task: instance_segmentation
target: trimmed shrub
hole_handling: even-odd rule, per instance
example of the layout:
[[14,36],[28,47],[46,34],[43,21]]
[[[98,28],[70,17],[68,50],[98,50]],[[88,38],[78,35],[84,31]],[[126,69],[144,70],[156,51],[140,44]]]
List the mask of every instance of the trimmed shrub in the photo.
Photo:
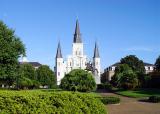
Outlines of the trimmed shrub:
[[160,102],[160,96],[150,96],[148,100],[149,102],[158,103]]
[[107,104],[116,104],[120,103],[120,98],[118,97],[100,97],[100,99],[102,102],[102,103],[106,105]]
[[89,94],[76,93],[66,92],[52,92],[32,91],[2,91],[0,95],[0,113],[3,114],[106,114],[106,112],[104,106],[100,100],[99,99],[95,99],[95,97]]
[[97,89],[104,89],[104,84],[102,82],[101,84],[97,84]]
[[111,84],[108,82],[107,81],[104,85],[104,88],[107,90],[112,90],[113,87],[112,84]]
[[91,73],[90,73],[87,71],[79,69],[74,69],[76,70],[72,70],[69,74],[64,75],[66,76],[61,80],[60,88],[65,89],[63,90],[76,91],[85,92],[94,91],[96,89],[96,85],[95,80]]

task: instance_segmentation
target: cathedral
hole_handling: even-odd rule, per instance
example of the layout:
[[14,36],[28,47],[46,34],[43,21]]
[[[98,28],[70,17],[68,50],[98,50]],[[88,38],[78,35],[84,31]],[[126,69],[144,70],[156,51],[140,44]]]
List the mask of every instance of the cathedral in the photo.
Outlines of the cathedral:
[[55,59],[55,66],[54,68],[57,81],[57,85],[60,85],[61,80],[65,75],[66,74],[70,72],[71,70],[76,69],[81,69],[90,71],[93,74],[96,84],[100,84],[100,77],[101,73],[100,60],[99,52],[97,43],[95,43],[95,47],[93,51],[94,51],[93,57],[93,61],[88,61],[88,59],[84,52],[84,47],[81,36],[79,24],[78,20],[77,19],[76,24],[75,31],[73,39],[72,48],[72,54],[68,55],[65,61],[62,55],[60,41],[58,44],[57,51]]

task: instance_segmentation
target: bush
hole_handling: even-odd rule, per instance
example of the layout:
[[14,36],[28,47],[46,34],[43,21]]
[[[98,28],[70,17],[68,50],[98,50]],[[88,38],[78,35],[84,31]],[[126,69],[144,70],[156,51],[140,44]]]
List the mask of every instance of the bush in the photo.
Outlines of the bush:
[[60,88],[71,91],[78,91],[82,92],[93,91],[96,89],[96,84],[94,79],[91,73],[88,72],[80,69],[74,69],[76,70],[72,70],[69,74],[66,74],[64,78],[61,81]]
[[1,114],[106,114],[106,112],[104,106],[100,100],[95,98],[94,96],[87,94],[78,93],[62,92],[47,92],[37,91],[39,92],[33,91],[13,91],[7,92],[9,91],[2,91],[0,95],[0,104]]
[[150,73],[151,80],[150,78],[149,82],[149,87],[154,88],[160,88],[160,72],[155,72],[157,71]]
[[104,84],[102,82],[101,84],[97,84],[97,89],[104,89]]
[[112,84],[111,84],[108,82],[107,81],[104,85],[104,88],[107,90],[112,90],[113,87]]
[[150,96],[148,100],[149,102],[158,103],[160,102],[160,96]]
[[102,102],[102,103],[106,105],[107,104],[116,104],[120,103],[120,98],[118,97],[100,97],[100,99]]

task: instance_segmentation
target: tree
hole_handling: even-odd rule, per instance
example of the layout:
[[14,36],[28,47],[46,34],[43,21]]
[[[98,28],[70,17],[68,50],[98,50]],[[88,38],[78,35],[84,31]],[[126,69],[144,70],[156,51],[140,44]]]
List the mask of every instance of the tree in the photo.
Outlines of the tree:
[[27,63],[24,63],[20,65],[20,75],[21,77],[25,77],[32,80],[36,80],[37,78],[36,77],[36,73],[35,69],[32,65]]
[[53,71],[48,67],[50,66],[44,65],[43,65],[39,67],[36,72],[37,72],[37,79],[40,83],[42,86],[48,85],[50,88],[54,87],[56,84],[55,76]]
[[134,55],[130,55],[128,56],[127,56],[121,59],[120,63],[123,64],[127,64],[130,68],[131,66],[132,70],[136,72],[137,73],[144,74],[145,73],[145,69],[143,61],[138,58]]
[[160,55],[156,60],[155,64],[157,72],[158,71],[160,71]]
[[66,74],[64,78],[61,81],[60,87],[63,89],[73,91],[82,91],[80,92],[92,91],[96,89],[96,84],[94,79],[92,75],[92,74],[87,71],[79,69],[74,69],[76,70],[72,70],[69,74]]
[[33,83],[31,79],[25,77],[21,77],[20,79],[19,77],[18,84],[18,89],[27,89],[32,87],[33,85]]
[[115,73],[111,80],[111,83],[115,86],[121,85],[120,84],[120,80],[123,75],[124,72],[132,71],[131,67],[130,67],[126,64],[120,64],[116,67],[115,72]]
[[121,77],[119,81],[119,85],[117,85],[125,89],[133,89],[138,86],[138,79],[135,72],[132,70],[128,70],[123,72],[122,71]]
[[19,66],[18,59],[21,55],[25,56],[25,49],[23,44],[20,39],[16,36],[14,30],[13,30],[9,28],[1,21],[0,22],[0,79],[1,83],[9,85],[12,85],[18,74],[17,75],[18,64]]
[[39,82],[37,80],[35,68],[30,64],[26,63],[24,63],[20,65],[19,72],[17,79],[17,83],[16,86],[17,84],[17,89],[21,88],[22,89],[29,89],[38,88],[39,86]]

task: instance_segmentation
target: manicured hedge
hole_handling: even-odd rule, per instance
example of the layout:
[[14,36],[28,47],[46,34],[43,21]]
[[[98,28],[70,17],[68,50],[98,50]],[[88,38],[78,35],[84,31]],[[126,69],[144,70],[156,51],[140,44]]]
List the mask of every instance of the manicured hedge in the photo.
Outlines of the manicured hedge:
[[54,113],[59,114],[106,114],[106,112],[103,104],[99,99],[95,99],[95,96],[94,96],[87,94],[78,93],[64,92],[52,92],[30,91],[19,91],[21,92],[15,91],[10,92],[6,91],[0,91],[0,113],[3,114],[56,114]]
[[73,70],[64,76],[64,77],[61,81],[60,88],[64,90],[71,91],[87,92],[95,91],[96,89],[96,83],[94,78],[90,72],[80,69],[75,69]]
[[160,96],[150,96],[148,100],[149,102],[158,103],[160,102]]
[[116,104],[120,103],[120,98],[118,97],[110,97],[104,96],[106,97],[100,97],[100,99],[102,102],[102,103],[106,105],[107,104]]

